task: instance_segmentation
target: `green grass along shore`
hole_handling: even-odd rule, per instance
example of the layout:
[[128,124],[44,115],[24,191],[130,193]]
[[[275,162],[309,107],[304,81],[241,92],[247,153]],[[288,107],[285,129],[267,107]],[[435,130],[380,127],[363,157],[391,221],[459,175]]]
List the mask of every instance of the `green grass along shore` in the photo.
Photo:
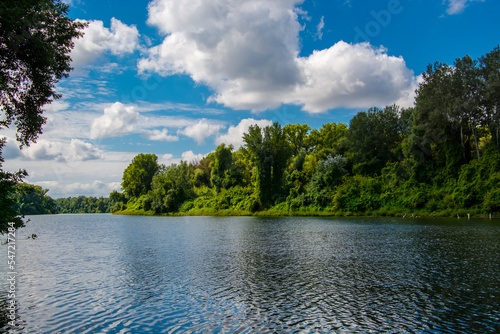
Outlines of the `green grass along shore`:
[[496,219],[500,217],[497,215],[487,215],[483,213],[472,210],[449,210],[430,212],[422,210],[408,211],[380,209],[372,211],[360,212],[341,211],[319,210],[291,210],[289,211],[272,208],[266,210],[253,212],[242,210],[227,209],[221,210],[217,210],[210,208],[204,208],[200,209],[194,209],[184,212],[179,212],[156,214],[152,211],[138,210],[125,210],[114,212],[113,215],[162,216],[168,217],[183,216],[210,216],[219,217],[242,216],[271,217],[329,217],[333,218],[340,217],[383,217],[418,218],[455,218],[459,219],[478,218]]

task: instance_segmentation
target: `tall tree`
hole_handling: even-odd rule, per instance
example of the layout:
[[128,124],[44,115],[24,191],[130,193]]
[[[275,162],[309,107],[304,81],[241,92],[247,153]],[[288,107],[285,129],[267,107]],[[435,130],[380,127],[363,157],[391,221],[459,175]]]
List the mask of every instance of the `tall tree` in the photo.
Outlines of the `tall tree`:
[[481,96],[484,89],[483,85],[484,83],[481,79],[479,73],[478,62],[469,56],[456,59],[455,66],[451,80],[453,89],[452,93],[453,105],[452,116],[460,126],[462,142],[463,144],[463,135],[464,127],[472,132],[477,156],[480,160],[479,140],[477,132],[477,127],[483,124],[485,120],[483,110],[481,107]]
[[354,172],[365,175],[379,174],[386,163],[391,162],[395,160],[395,150],[401,140],[401,125],[399,119],[399,108],[395,106],[389,106],[384,109],[372,108],[366,112],[360,112],[351,120],[347,137],[350,158],[354,161]]
[[326,159],[330,155],[340,155],[344,154],[346,149],[345,145],[346,143],[345,138],[348,128],[346,124],[333,122],[324,124],[320,130],[314,129],[309,133],[308,142],[313,151],[322,159]]
[[211,165],[212,166],[211,175],[211,182],[215,188],[217,194],[224,185],[227,172],[229,171],[232,165],[232,144],[226,147],[225,144],[220,144],[216,149],[213,161]]
[[483,127],[488,126],[494,138],[498,128],[498,98],[500,94],[499,53],[498,48],[477,61],[468,56],[455,59],[454,66],[438,63],[428,66],[427,71],[423,73],[423,81],[417,91],[415,111],[413,115],[410,143],[411,149],[422,175],[428,175],[441,167],[446,167],[448,176],[456,177],[461,165],[468,162],[476,155],[478,160],[481,160],[480,139],[484,134]]
[[148,196],[151,203],[151,208],[157,213],[173,212],[178,210],[184,201],[194,196],[193,185],[191,180],[189,167],[186,162],[182,161],[179,165],[173,164],[155,175],[152,182],[152,189]]
[[280,125],[276,122],[271,126],[267,126],[262,130],[258,125],[250,126],[248,133],[244,134],[243,138],[246,145],[246,148],[256,169],[256,189],[261,203],[265,205],[272,204],[277,198],[283,194],[283,182],[284,174],[288,161],[291,156],[291,150],[284,131]]
[[155,154],[142,154],[142,153],[134,157],[132,161],[124,171],[122,181],[122,187],[128,197],[138,197],[142,195],[146,195],[152,188],[151,184],[154,176],[158,172],[160,167],[157,162],[158,158]]
[[459,166],[471,158],[470,133],[459,114],[455,112],[456,108],[455,91],[453,77],[455,70],[453,66],[437,62],[428,66],[427,71],[422,74],[423,80],[416,92],[416,106],[412,114],[410,135],[408,139],[409,155],[413,161],[412,174],[418,180],[424,182],[429,181],[438,169],[446,167],[448,176],[455,177],[459,170]]
[[293,156],[297,156],[301,150],[308,152],[310,148],[310,144],[308,138],[308,132],[310,131],[310,127],[306,124],[289,124],[282,128],[290,144],[292,151]]
[[193,170],[193,185],[197,187],[205,186],[210,187],[211,185],[211,171],[212,167],[211,167],[213,159],[214,152],[212,152],[199,161],[194,165],[190,165]]
[[[81,36],[84,23],[72,21],[67,15],[69,7],[58,0],[11,0],[0,2],[0,107],[1,111],[0,130],[10,127],[14,123],[17,130],[17,138],[20,143],[21,147],[35,141],[42,130],[45,119],[42,115],[43,111],[43,106],[60,97],[55,91],[55,85],[62,77],[66,77],[71,70],[69,53],[73,47],[73,39]],[[26,175],[24,171],[13,174],[2,170],[0,165],[0,206],[3,210],[0,221],[0,232],[6,232],[8,222],[14,222],[15,227],[20,227],[24,225],[23,221],[10,208],[12,197],[11,193],[13,184],[21,182],[22,177]],[[1,150],[6,141],[0,141],[0,160]]]
[[485,112],[486,122],[496,146],[500,148],[500,135],[499,131],[500,121],[500,48],[498,45],[495,49],[480,58],[480,70],[482,78],[484,81],[484,90],[482,96],[483,99],[482,104]]

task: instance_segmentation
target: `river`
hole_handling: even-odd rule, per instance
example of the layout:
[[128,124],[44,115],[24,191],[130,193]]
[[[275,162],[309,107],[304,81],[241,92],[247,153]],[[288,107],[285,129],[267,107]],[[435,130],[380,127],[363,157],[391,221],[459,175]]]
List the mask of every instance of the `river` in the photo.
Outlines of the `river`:
[[[366,218],[271,218],[245,217],[148,217],[80,214],[31,216],[26,228],[16,231],[15,268],[15,312],[8,309],[9,275],[7,245],[2,245],[0,264],[3,291],[0,295],[0,331],[10,333],[319,333],[495,333],[500,331],[500,222],[495,220]],[[15,318],[16,329],[8,325],[9,315]],[[27,238],[36,233],[37,239]]]

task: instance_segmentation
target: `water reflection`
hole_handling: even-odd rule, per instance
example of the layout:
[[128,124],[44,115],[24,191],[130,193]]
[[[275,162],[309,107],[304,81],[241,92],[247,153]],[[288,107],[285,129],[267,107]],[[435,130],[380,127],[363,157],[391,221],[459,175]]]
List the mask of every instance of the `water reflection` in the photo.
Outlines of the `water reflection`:
[[291,219],[181,217],[173,218],[141,217],[124,217],[105,215],[34,216],[31,227],[22,232],[40,236],[35,243],[21,243],[19,316],[25,323],[25,333],[122,333],[285,332],[464,332],[493,333],[500,330],[498,305],[500,301],[500,225],[481,222],[423,221],[415,222],[381,219]]

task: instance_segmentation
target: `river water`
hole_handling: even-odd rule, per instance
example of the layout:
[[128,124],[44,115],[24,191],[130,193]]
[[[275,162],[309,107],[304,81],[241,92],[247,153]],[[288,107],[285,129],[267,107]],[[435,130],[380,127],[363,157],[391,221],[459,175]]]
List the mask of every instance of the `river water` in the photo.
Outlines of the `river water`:
[[[15,333],[330,333],[492,333],[500,332],[500,222],[495,220],[343,218],[171,217],[143,217],[84,214],[33,216],[27,227],[16,232],[16,269],[15,328],[7,324],[9,315],[7,245],[0,246],[1,256],[0,332]],[[36,234],[38,239],[27,239],[31,234]]]

